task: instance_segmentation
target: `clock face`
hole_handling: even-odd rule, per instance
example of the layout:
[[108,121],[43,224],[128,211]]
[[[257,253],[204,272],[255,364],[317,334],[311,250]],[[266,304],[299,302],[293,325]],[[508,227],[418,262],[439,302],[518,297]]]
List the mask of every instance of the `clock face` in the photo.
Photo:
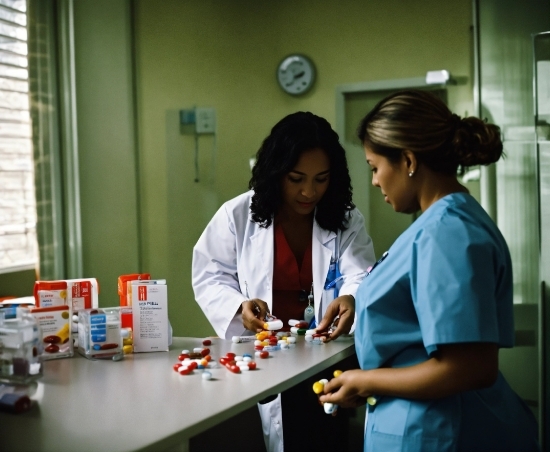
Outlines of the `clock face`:
[[284,58],[277,68],[277,77],[279,84],[284,91],[293,95],[299,95],[308,91],[313,85],[315,78],[315,68],[311,60],[302,55],[295,54]]

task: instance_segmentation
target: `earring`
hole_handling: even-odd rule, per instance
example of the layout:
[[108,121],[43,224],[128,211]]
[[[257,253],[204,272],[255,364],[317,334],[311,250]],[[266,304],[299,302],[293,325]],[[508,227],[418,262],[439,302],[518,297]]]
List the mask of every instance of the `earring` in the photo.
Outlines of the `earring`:
[[408,176],[411,177],[414,175],[414,171],[412,171],[408,173]]

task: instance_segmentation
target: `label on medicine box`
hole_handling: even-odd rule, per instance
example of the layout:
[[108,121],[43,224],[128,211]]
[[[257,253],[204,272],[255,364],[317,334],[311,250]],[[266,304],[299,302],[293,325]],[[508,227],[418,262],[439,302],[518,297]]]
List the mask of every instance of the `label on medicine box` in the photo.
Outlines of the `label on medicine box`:
[[134,353],[145,352],[168,351],[169,347],[169,331],[167,297],[167,286],[165,280],[151,280],[149,281],[132,281],[133,332]]
[[83,309],[87,309],[98,308],[98,302],[99,286],[96,278],[85,278],[81,279],[72,279],[66,280],[67,284],[67,290],[69,298],[68,303],[72,305],[73,312],[76,314]]
[[63,306],[67,304],[67,282],[63,280],[58,281],[36,281],[34,287],[35,307],[42,307]]
[[73,340],[71,334],[71,328],[72,316],[70,306],[57,306],[38,308],[32,308],[31,313],[39,325],[41,332],[41,339],[42,359],[45,360],[69,357],[73,356]]

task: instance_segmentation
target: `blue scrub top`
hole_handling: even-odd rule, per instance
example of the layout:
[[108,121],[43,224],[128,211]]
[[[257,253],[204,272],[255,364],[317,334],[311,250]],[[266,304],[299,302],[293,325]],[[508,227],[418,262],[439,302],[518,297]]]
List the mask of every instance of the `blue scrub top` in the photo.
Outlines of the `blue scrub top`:
[[[464,193],[455,193],[444,197],[432,205],[399,237],[388,251],[388,255],[361,284],[356,295],[357,328],[355,333],[356,351],[362,369],[411,366],[427,360],[440,344],[471,342],[491,342],[503,347],[512,347],[514,334],[513,318],[512,267],[507,245],[498,228],[474,198]],[[500,375],[492,388],[466,392],[445,398],[432,400],[410,400],[381,396],[375,407],[369,407],[364,450],[374,451],[534,450],[538,450],[536,421],[530,410]]]

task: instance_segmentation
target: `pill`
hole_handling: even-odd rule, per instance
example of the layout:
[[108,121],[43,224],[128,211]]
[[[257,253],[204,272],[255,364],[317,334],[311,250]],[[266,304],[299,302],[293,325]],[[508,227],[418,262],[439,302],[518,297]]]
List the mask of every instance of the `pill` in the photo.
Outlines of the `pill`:
[[334,404],[329,402],[325,402],[323,405],[324,410],[326,414],[332,414],[337,410],[338,406]]
[[182,350],[181,354],[189,354],[190,352],[189,350],[185,349],[183,350]]
[[322,382],[318,381],[313,384],[313,390],[315,393],[316,394],[320,394],[322,393],[324,389],[324,385]]
[[69,339],[71,333],[71,329],[69,323],[65,323],[56,333],[56,337],[57,335],[60,339],[61,344],[62,343],[66,343]]
[[291,327],[290,332],[297,335],[305,335],[306,331],[306,329],[294,327]]
[[179,361],[183,361],[185,359],[190,357],[188,356],[190,355],[186,354],[183,353],[179,355],[178,358]]
[[201,347],[195,347],[193,350],[194,353],[199,353],[204,349]]
[[58,346],[55,344],[51,344],[46,347],[45,346],[45,351],[49,353],[55,353],[59,351],[59,346]]
[[343,373],[341,370],[335,370],[333,373],[334,377],[337,377]]
[[123,338],[123,345],[133,345],[133,339],[129,338],[125,338],[124,340]]
[[208,346],[212,344],[211,340],[210,339],[207,339],[203,340],[202,344],[205,346]]
[[255,361],[250,361],[249,363],[248,361],[248,366],[249,370],[255,370],[257,367],[257,365]]
[[369,396],[367,399],[367,403],[372,406],[376,405],[377,402],[377,398],[373,396]]
[[182,375],[187,375],[191,373],[193,369],[189,368],[191,367],[184,366],[180,366],[179,370],[177,371]]
[[212,373],[208,371],[204,371],[201,376],[203,380],[211,380],[212,378]]
[[287,337],[287,343],[292,344],[296,343],[296,337]]
[[123,353],[125,354],[129,354],[133,352],[133,345],[124,345],[123,348]]
[[51,335],[44,337],[43,340],[45,343],[54,344],[58,343],[62,340],[61,339],[59,336],[55,335]]
[[200,355],[203,357],[210,354],[210,350],[209,348],[205,348],[200,351]]
[[259,356],[260,358],[265,359],[269,357],[269,353],[268,351],[262,350],[261,352],[260,350]]
[[236,355],[236,354],[231,352],[227,352],[225,356],[231,359],[234,359]]
[[264,329],[269,331],[278,330],[282,328],[283,328],[283,324],[282,320],[278,319],[274,319],[276,320],[269,321],[264,323],[263,327]]
[[108,343],[106,344],[102,344],[101,346],[101,350],[105,350],[117,348],[118,346],[118,344],[114,343]]
[[174,371],[178,372],[180,367],[182,366],[181,363],[177,363],[173,365],[173,367]]
[[240,373],[241,371],[239,367],[237,365],[233,364],[226,364],[226,368],[228,368],[231,372],[236,373]]

